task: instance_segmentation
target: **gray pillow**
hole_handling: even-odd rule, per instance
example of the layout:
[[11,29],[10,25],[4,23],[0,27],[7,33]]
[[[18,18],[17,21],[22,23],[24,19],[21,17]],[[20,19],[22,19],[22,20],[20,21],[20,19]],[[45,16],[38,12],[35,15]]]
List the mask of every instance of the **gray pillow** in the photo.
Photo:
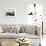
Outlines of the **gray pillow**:
[[24,27],[23,24],[20,28],[19,33],[24,33]]

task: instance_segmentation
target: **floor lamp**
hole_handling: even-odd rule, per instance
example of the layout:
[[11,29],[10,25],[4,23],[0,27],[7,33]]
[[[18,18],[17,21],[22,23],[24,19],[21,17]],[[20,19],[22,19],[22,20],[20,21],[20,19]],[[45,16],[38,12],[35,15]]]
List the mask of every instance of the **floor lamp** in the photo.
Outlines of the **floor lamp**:
[[44,35],[43,30],[43,22],[44,24],[43,19],[43,15],[41,18],[41,24],[42,28],[41,26],[42,30],[41,28],[42,32],[41,31],[42,35],[42,37],[41,35],[43,41],[43,33]]

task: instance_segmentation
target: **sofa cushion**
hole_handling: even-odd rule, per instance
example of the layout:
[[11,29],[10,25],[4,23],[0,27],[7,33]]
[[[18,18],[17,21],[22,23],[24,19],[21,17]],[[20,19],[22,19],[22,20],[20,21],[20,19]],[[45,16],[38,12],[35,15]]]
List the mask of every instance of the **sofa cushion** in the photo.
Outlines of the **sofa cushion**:
[[20,28],[19,33],[24,33],[24,25],[21,25]]
[[36,33],[35,31],[36,35],[40,35],[40,32],[41,28],[38,24],[36,27],[35,25]]
[[35,33],[35,26],[33,25],[28,25],[26,26],[25,27],[25,32],[28,33],[29,33],[34,35]]
[[3,32],[2,26],[0,26],[0,33]]
[[4,34],[6,32],[17,33],[16,25],[2,25],[3,30]]

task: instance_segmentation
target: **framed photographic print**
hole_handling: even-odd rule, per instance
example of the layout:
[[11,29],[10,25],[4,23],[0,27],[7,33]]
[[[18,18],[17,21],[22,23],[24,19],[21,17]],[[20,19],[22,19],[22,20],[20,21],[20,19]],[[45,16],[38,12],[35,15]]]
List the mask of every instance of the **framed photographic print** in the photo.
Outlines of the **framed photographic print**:
[[14,8],[5,8],[5,16],[16,16],[16,9]]

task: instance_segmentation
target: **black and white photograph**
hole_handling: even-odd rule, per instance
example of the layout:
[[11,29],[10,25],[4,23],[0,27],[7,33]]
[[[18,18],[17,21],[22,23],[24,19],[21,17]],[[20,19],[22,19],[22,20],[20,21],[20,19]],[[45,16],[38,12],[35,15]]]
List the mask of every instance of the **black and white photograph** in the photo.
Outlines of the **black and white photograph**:
[[16,13],[15,8],[5,8],[5,12],[4,10],[6,16],[16,16]]

